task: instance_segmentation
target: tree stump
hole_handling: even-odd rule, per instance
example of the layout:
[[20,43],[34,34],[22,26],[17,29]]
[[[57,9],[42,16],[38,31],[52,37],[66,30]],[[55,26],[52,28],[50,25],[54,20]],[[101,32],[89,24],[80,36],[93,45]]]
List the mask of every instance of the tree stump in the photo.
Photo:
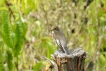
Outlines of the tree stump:
[[59,50],[55,51],[53,55],[52,54],[53,60],[50,61],[52,65],[52,69],[54,69],[50,71],[84,71],[84,63],[86,55],[86,52],[80,48],[76,48],[72,50],[70,50],[70,54],[68,55],[65,53],[63,53]]

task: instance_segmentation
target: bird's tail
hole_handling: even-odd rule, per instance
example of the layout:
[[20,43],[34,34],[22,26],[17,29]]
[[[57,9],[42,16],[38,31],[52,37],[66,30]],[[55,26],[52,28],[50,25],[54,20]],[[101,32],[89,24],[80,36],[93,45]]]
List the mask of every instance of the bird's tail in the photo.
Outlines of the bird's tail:
[[63,49],[66,54],[70,54],[70,53],[67,46],[63,48]]

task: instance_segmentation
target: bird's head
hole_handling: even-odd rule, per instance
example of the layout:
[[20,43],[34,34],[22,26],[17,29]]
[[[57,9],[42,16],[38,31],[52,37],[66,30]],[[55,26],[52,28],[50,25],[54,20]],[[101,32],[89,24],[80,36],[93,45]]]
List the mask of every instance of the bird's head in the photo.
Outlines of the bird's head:
[[59,33],[60,30],[59,27],[55,26],[52,26],[51,29],[52,37],[55,37],[57,33]]
[[60,31],[59,27],[55,26],[53,26],[52,28],[51,26],[51,31],[52,33],[56,33],[56,32]]

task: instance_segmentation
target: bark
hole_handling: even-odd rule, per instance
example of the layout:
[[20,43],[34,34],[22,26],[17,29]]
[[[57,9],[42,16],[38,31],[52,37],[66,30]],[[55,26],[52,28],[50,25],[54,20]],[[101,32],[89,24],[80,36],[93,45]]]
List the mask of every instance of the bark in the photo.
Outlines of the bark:
[[53,55],[52,54],[52,59],[54,59],[50,61],[52,65],[52,69],[49,71],[84,71],[84,63],[86,55],[86,52],[80,48],[76,48],[72,50],[70,50],[70,54],[68,55],[65,53],[63,53],[59,50],[55,51]]

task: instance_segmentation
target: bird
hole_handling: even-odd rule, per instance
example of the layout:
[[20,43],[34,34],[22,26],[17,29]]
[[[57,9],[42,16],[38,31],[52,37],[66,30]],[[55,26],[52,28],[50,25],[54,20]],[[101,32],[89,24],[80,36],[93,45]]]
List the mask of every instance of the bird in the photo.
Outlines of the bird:
[[63,53],[70,54],[67,46],[66,38],[64,34],[59,28],[60,27],[54,26],[53,25],[51,29],[52,35],[52,36],[55,40],[55,42],[56,42],[58,46],[61,50]]

